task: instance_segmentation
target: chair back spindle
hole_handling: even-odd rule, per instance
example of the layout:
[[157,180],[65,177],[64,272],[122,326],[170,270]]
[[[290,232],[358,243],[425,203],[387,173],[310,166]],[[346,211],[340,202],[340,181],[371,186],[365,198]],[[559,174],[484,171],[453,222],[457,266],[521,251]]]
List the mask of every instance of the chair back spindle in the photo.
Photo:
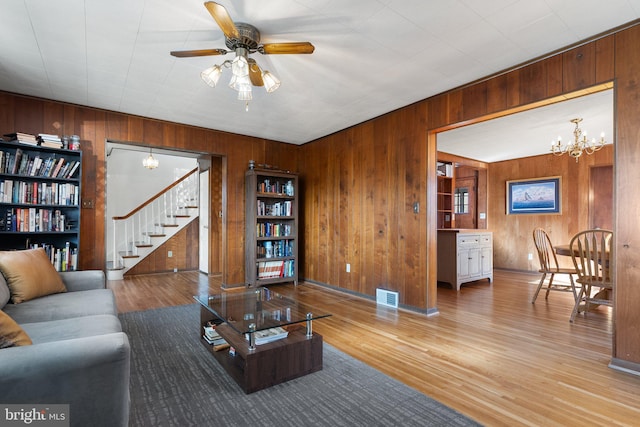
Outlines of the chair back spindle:
[[[537,228],[533,230],[533,239],[537,251],[540,264],[539,271],[542,275],[531,302],[535,303],[538,295],[548,277],[548,284],[546,290],[545,299],[547,299],[550,291],[572,292],[575,300],[577,300],[578,295],[574,281],[572,276],[577,273],[574,268],[560,268],[554,248],[549,236],[543,228]],[[569,276],[569,283],[554,283],[554,277],[558,274]]]

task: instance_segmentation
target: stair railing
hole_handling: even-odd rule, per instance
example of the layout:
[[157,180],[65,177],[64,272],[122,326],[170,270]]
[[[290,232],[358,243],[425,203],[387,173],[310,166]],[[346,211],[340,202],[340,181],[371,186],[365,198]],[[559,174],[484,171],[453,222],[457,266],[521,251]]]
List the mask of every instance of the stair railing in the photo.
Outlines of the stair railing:
[[196,167],[125,215],[112,217],[111,262],[106,262],[109,269],[119,269],[124,267],[124,258],[136,256],[140,247],[152,247],[151,239],[155,236],[164,236],[166,227],[177,227],[177,218],[187,214],[188,208],[197,208],[199,193],[199,169]]

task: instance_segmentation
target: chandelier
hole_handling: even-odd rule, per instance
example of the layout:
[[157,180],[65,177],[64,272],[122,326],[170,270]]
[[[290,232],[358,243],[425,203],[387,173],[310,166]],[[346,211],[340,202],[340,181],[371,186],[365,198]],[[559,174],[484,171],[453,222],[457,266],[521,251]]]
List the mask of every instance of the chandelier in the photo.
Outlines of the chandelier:
[[579,158],[585,151],[589,155],[599,150],[606,144],[605,135],[603,131],[598,142],[594,137],[590,142],[587,138],[587,131],[583,132],[579,127],[579,123],[584,119],[580,118],[576,118],[569,121],[575,124],[575,128],[573,132],[574,138],[573,142],[569,143],[564,146],[561,143],[561,139],[560,135],[556,141],[551,141],[551,152],[558,157],[564,154],[568,154],[576,159],[577,163]]
[[263,80],[258,86],[264,85],[266,92],[271,93],[278,89],[281,83],[278,78],[268,71],[262,71],[254,59],[247,57],[248,53],[248,49],[241,47],[235,48],[236,57],[232,60],[226,60],[220,65],[215,65],[205,70],[201,73],[201,77],[205,83],[212,87],[216,87],[221,76],[223,67],[231,69],[232,75],[228,86],[238,92],[237,99],[245,102],[245,110],[248,111],[248,104],[252,97],[252,86],[255,78]]
[[149,156],[145,158],[142,162],[144,167],[151,170],[157,168],[159,165],[159,161],[155,158],[152,155],[152,151],[150,147],[150,149]]

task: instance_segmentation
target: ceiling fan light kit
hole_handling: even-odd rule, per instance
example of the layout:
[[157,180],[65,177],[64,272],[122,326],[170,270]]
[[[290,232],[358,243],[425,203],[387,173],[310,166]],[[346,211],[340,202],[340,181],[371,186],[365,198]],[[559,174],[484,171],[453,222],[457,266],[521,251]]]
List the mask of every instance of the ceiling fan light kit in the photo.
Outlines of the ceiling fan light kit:
[[260,34],[257,28],[249,24],[240,22],[234,23],[224,6],[212,1],[203,3],[225,35],[225,43],[229,50],[221,49],[209,49],[185,51],[171,51],[171,55],[179,58],[218,55],[224,55],[231,52],[235,52],[235,58],[231,60],[226,60],[221,64],[210,67],[201,72],[201,78],[209,86],[216,87],[222,74],[223,68],[231,68],[232,75],[228,86],[238,92],[237,99],[245,102],[245,108],[248,112],[248,103],[252,98],[252,86],[263,86],[268,93],[272,93],[280,87],[281,83],[279,79],[269,71],[261,69],[254,59],[248,56],[253,53],[258,52],[262,54],[311,54],[315,49],[311,43],[307,42],[274,43],[260,44]]

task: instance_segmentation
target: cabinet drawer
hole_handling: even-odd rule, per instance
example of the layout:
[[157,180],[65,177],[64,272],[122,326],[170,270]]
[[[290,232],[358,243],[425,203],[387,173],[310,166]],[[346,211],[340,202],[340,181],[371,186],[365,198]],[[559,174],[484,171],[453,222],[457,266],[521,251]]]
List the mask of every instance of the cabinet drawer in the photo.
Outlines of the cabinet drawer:
[[481,235],[479,238],[480,242],[480,246],[481,245],[485,247],[488,246],[492,246],[492,235],[490,234],[485,234],[487,235]]
[[477,235],[466,235],[464,236],[458,236],[458,246],[461,248],[469,248],[478,247],[480,243],[480,237]]

